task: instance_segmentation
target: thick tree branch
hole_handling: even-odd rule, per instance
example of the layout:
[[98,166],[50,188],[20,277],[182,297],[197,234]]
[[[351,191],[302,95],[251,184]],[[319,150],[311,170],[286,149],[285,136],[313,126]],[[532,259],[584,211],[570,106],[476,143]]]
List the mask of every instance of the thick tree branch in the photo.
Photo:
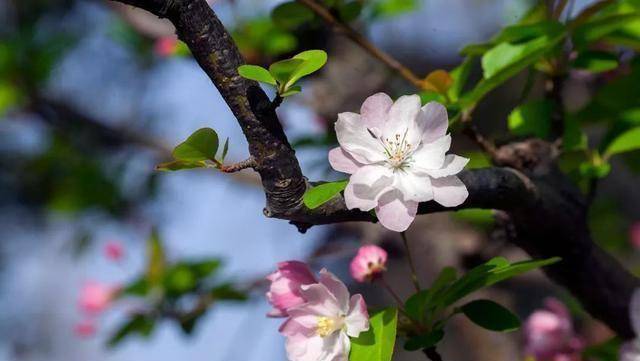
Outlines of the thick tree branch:
[[[508,212],[514,223],[517,236],[514,242],[535,257],[561,256],[563,261],[545,270],[551,278],[571,291],[593,316],[603,321],[623,338],[633,337],[628,314],[628,306],[631,294],[640,283],[617,262],[593,243],[586,222],[587,207],[583,196],[569,180],[556,169],[553,146],[541,141],[528,141],[496,149],[497,164],[504,167],[465,171],[459,175],[469,190],[469,197],[460,208],[479,208],[500,209]],[[243,63],[239,51],[214,13],[204,0],[119,0],[125,3],[141,7],[159,16],[168,17],[178,30],[178,35],[188,45],[199,64],[209,76],[237,118],[248,140],[250,153],[256,162],[256,170],[260,173],[267,200],[265,215],[291,221],[303,231],[311,225],[350,221],[375,221],[370,213],[347,209],[342,198],[338,197],[313,211],[302,205],[302,196],[308,185],[268,98],[256,83],[239,77],[236,68]],[[419,205],[420,214],[445,210],[432,202]]]

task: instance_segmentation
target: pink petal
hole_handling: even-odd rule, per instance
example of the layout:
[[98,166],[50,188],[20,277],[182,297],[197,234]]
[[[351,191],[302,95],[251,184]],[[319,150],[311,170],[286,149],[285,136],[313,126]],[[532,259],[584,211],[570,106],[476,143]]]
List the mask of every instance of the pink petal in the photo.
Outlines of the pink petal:
[[286,320],[280,327],[278,331],[282,334],[288,337],[293,336],[302,335],[310,337],[316,334],[315,328],[316,330],[318,316],[309,313],[305,313],[299,312],[300,314],[293,312],[295,315]]
[[356,255],[352,260],[350,264],[350,274],[357,282],[364,282],[368,280],[371,280],[380,275],[385,271],[387,256],[387,252],[383,249],[375,245],[367,245],[360,247]]
[[376,208],[376,214],[381,224],[386,228],[393,231],[399,232],[406,231],[415,218],[417,212],[418,202],[412,201],[404,201],[400,192],[396,190],[390,190],[382,195],[379,200],[379,204]]
[[312,314],[319,316],[333,317],[341,313],[341,309],[336,298],[324,284],[317,283],[319,284],[305,285],[301,286],[301,290],[303,297],[308,301],[306,303],[291,309],[287,312],[297,315]]
[[442,104],[432,101],[422,107],[418,120],[422,129],[422,141],[425,143],[429,143],[435,141],[435,140],[444,136],[448,127],[448,117],[446,109]]
[[441,137],[430,143],[424,143],[414,152],[412,156],[414,160],[414,168],[424,171],[443,168],[442,167],[445,162],[445,153],[449,150],[451,143],[451,135],[446,135]]
[[362,119],[368,128],[377,128],[382,129],[387,118],[390,109],[393,104],[393,100],[385,93],[377,93],[367,98],[362,105],[360,111]]
[[345,150],[359,162],[367,164],[385,160],[384,150],[379,141],[371,135],[365,124],[361,119],[360,114],[346,112],[338,114],[338,119],[335,124],[335,129],[339,144]]
[[349,182],[346,187],[344,193],[345,201],[347,208],[352,209],[356,208],[364,211],[368,211],[372,209],[377,205],[379,197],[387,187],[391,185],[393,181],[391,170],[382,165],[367,165],[358,169],[350,178]]
[[463,203],[467,198],[469,194],[467,188],[457,176],[449,176],[447,177],[432,179],[433,192],[435,201],[445,207],[454,207]]
[[417,117],[420,111],[421,103],[420,97],[417,95],[410,95],[408,96],[402,96],[396,100],[389,110],[389,117],[383,129],[383,134],[390,136],[394,136],[396,133],[402,135],[409,128],[415,128]]
[[330,150],[328,156],[329,162],[333,169],[337,171],[346,173],[351,174],[355,173],[363,164],[355,160],[349,153],[345,151],[340,147],[337,147]]
[[336,299],[341,310],[346,311],[348,310],[349,300],[349,292],[345,284],[340,280],[332,273],[324,269],[320,270],[320,283],[324,285],[335,298]]
[[396,187],[403,195],[402,199],[420,202],[425,202],[433,199],[433,192],[431,184],[431,180],[429,176],[425,174],[418,174],[411,172],[399,172],[396,176]]
[[353,337],[357,337],[360,333],[369,330],[369,317],[366,305],[363,298],[361,294],[356,294],[351,297],[349,305],[349,312],[345,320],[346,326],[346,332],[349,336]]
[[458,156],[453,154],[445,155],[445,159],[444,163],[440,169],[436,169],[428,170],[426,173],[435,178],[440,178],[457,174],[464,169],[469,160],[468,158]]

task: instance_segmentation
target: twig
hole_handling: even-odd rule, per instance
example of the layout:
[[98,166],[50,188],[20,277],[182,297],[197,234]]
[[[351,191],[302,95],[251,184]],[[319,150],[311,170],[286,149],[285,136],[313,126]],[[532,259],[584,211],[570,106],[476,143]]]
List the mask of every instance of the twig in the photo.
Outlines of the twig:
[[475,125],[471,121],[471,114],[475,108],[467,109],[462,115],[461,122],[463,124],[463,128],[462,132],[474,141],[482,150],[488,154],[492,160],[496,159],[497,149],[494,143],[486,138],[480,133]]
[[411,83],[417,88],[422,89],[424,82],[417,76],[408,68],[403,65],[397,60],[387,53],[378,48],[367,39],[348,25],[338,19],[326,8],[313,0],[296,0],[301,4],[307,7],[326,22],[328,25],[333,27],[336,31],[345,35],[370,54],[385,64]]
[[228,165],[222,165],[220,168],[221,171],[225,173],[232,173],[237,172],[244,169],[250,168],[254,168],[258,165],[253,157],[249,157],[249,158],[240,162]]

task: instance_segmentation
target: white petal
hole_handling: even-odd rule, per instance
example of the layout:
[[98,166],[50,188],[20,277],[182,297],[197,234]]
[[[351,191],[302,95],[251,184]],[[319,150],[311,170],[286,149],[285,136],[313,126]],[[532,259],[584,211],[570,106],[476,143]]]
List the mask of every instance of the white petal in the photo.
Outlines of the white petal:
[[440,169],[436,169],[425,171],[428,175],[435,178],[439,178],[454,175],[458,173],[463,170],[466,165],[469,161],[469,159],[464,157],[458,156],[453,154],[445,155],[445,160],[443,165]]
[[417,144],[421,134],[417,126],[417,117],[420,111],[421,103],[419,95],[411,95],[398,98],[389,111],[389,117],[382,130],[382,134],[386,137],[392,138],[397,135],[404,136],[405,132],[407,132],[406,140],[411,144]]
[[344,332],[340,331],[332,334],[324,338],[323,351],[320,357],[313,361],[348,361],[348,359],[350,348],[350,341],[347,335]]
[[344,151],[341,147],[337,147],[330,150],[328,156],[329,162],[333,169],[337,171],[346,173],[351,174],[355,172],[359,168],[363,166],[363,164],[359,162],[352,156],[348,152]]
[[293,317],[309,314],[328,317],[332,318],[341,313],[341,309],[336,298],[328,289],[324,284],[317,283],[319,284],[302,285],[300,288],[302,297],[307,301],[307,303],[288,309],[287,312]]
[[390,109],[393,104],[393,100],[385,93],[377,93],[367,98],[362,105],[360,111],[362,120],[363,120],[367,127],[381,129],[387,119]]
[[440,169],[443,165],[445,161],[445,153],[449,150],[451,143],[451,135],[446,135],[430,143],[422,143],[420,147],[413,153],[412,157],[414,162],[411,166],[424,171],[434,169]]
[[347,313],[349,305],[349,292],[345,284],[340,280],[332,273],[325,269],[320,270],[320,283],[326,286],[326,287],[333,295],[337,301],[339,306],[343,312]]
[[630,316],[632,327],[636,335],[636,336],[640,337],[640,289],[636,289],[633,294],[631,299],[630,306]]
[[448,127],[448,117],[446,108],[441,104],[433,101],[423,106],[418,117],[418,121],[422,132],[422,142],[429,143],[445,135]]
[[368,211],[372,209],[377,205],[379,197],[385,189],[393,183],[393,175],[390,169],[382,165],[367,165],[358,169],[350,178],[349,182],[346,187],[344,193],[345,201],[347,208],[352,209],[356,208],[364,211]]
[[447,177],[432,179],[432,183],[434,198],[435,201],[445,207],[454,207],[463,203],[468,198],[468,191],[466,187],[457,176],[449,176]]
[[433,192],[429,175],[425,174],[416,173],[409,171],[404,172],[400,171],[396,173],[395,181],[396,180],[395,187],[403,194],[403,199],[419,202],[425,202],[433,199]]
[[360,163],[374,163],[385,159],[384,150],[379,140],[373,137],[359,115],[355,113],[351,113],[347,112],[338,114],[338,119],[335,125],[335,129],[339,144],[343,149],[347,151]]
[[418,202],[413,201],[403,200],[401,192],[394,190],[390,190],[382,195],[379,200],[379,204],[376,208],[376,214],[381,224],[386,228],[393,231],[400,232],[405,231],[410,225],[415,218],[417,212]]
[[638,344],[638,339],[626,342],[620,348],[619,361],[640,361],[640,348]]
[[369,330],[369,317],[366,305],[363,298],[361,294],[357,294],[352,296],[349,303],[349,313],[345,319],[346,329],[346,333],[351,337],[358,337],[360,333]]
[[300,335],[289,337],[287,337],[285,345],[287,357],[290,361],[318,361],[323,354],[323,350],[325,342],[323,338],[319,336],[311,337],[307,337]]

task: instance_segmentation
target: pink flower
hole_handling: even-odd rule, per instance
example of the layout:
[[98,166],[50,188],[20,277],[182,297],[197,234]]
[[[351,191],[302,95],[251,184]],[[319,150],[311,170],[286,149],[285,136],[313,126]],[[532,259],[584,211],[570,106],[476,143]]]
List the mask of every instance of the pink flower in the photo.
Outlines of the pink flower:
[[280,328],[280,332],[286,336],[286,350],[289,361],[347,361],[350,349],[350,337],[357,337],[360,333],[369,330],[369,318],[363,297],[358,294],[350,297],[349,293],[345,285],[331,273],[323,269],[320,273],[320,282],[315,284],[301,286],[301,296],[305,299],[306,303],[287,310],[290,316]]
[[359,248],[358,252],[351,262],[350,269],[351,276],[358,282],[363,282],[374,279],[382,274],[386,270],[387,252],[383,249],[375,245],[367,245]]
[[422,108],[419,95],[403,96],[394,101],[385,93],[378,93],[366,99],[361,108],[361,113],[339,113],[335,128],[339,146],[329,152],[329,162],[334,169],[351,175],[344,194],[346,204],[349,209],[357,208],[363,211],[375,210],[376,215],[383,226],[393,231],[401,232],[408,228],[416,216],[419,202],[434,201],[446,207],[454,207],[463,203],[468,196],[467,188],[456,175],[464,168],[469,159],[452,154],[446,155],[451,145],[451,136],[447,134],[448,118],[446,108],[437,102],[430,102]]
[[96,329],[95,325],[93,321],[88,319],[86,319],[77,323],[74,327],[74,333],[79,337],[86,338],[94,335],[96,331]]
[[629,230],[629,240],[632,246],[636,249],[640,249],[640,221],[638,221],[631,225],[630,229]]
[[104,249],[104,254],[106,258],[111,260],[114,261],[119,261],[123,258],[124,254],[124,249],[122,245],[122,244],[117,241],[110,241],[105,244]]
[[284,317],[288,316],[287,309],[301,304],[305,302],[301,295],[301,286],[316,283],[317,281],[306,263],[295,261],[286,261],[278,264],[278,270],[266,277],[272,283],[266,296],[270,304],[274,306],[274,309],[268,313],[268,317]]
[[528,356],[532,356],[538,361],[548,361],[579,360],[580,352],[583,347],[583,343],[581,339],[575,335],[571,319],[568,310],[558,299],[550,298],[545,301],[546,309],[538,310],[531,314],[525,323],[524,331],[525,339],[525,351]]
[[169,57],[173,55],[176,51],[178,47],[178,39],[174,36],[165,36],[156,40],[154,48],[154,52],[159,56],[164,57]]
[[91,314],[97,314],[108,308],[119,292],[120,287],[111,286],[100,283],[94,281],[90,281],[85,284],[81,290],[78,302],[80,309],[86,313]]

